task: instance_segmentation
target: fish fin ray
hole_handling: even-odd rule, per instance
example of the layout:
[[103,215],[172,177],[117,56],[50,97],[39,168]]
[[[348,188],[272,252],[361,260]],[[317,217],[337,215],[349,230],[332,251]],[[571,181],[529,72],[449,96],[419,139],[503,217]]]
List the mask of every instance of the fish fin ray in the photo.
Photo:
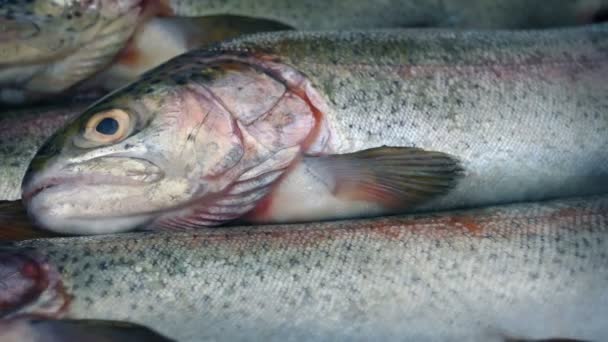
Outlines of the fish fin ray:
[[378,202],[389,208],[400,209],[408,208],[435,197],[445,194],[456,185],[463,172],[460,161],[454,157],[444,153],[409,147],[388,147],[384,146],[347,154],[323,156],[319,157],[306,157],[306,162],[321,173],[320,178],[331,179],[329,183],[333,185],[333,192],[337,197]]

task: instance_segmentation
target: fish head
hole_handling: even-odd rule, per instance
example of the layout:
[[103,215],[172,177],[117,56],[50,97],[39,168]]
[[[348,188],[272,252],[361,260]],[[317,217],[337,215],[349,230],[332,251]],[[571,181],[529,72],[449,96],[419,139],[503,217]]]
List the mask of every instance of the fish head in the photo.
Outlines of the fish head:
[[0,65],[5,65],[31,63],[48,60],[66,55],[97,36],[103,31],[103,27],[123,16],[137,10],[142,0],[16,0],[18,1],[0,1]]
[[301,75],[281,64],[236,55],[212,54],[207,55],[201,52],[184,55],[143,75],[140,80],[114,92],[95,104],[46,143],[31,163],[23,183],[23,199],[30,215],[44,228],[61,233],[94,234],[125,231],[140,227],[180,228],[216,225],[239,217],[256,206],[279,178],[297,159],[303,150],[309,150],[320,135],[314,106],[307,95],[305,82]]
[[0,103],[20,104],[40,100],[65,91],[80,82],[92,76],[110,64],[128,44],[129,40],[144,19],[142,15],[144,0],[16,0],[12,1],[0,1]]

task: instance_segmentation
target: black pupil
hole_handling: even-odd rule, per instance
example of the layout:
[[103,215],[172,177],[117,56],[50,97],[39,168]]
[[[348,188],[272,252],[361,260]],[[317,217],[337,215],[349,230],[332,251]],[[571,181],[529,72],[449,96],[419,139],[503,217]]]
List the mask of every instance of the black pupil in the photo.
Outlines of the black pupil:
[[100,121],[96,127],[96,131],[102,134],[107,135],[112,135],[116,133],[118,131],[119,125],[118,121],[112,118],[104,118],[104,119]]

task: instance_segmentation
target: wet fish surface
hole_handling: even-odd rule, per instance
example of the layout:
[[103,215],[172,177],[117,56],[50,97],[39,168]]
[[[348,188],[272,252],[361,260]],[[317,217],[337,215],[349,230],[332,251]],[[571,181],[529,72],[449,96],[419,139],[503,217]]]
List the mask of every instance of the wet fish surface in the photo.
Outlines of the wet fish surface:
[[6,288],[0,295],[0,315],[11,317],[27,314],[83,319],[117,319],[143,324],[179,341],[222,340],[404,340],[427,341],[504,341],[560,338],[580,340],[601,341],[608,335],[608,224],[608,198],[604,196],[539,203],[529,203],[453,212],[347,221],[286,225],[205,229],[184,233],[134,233],[89,237],[41,239],[3,245],[0,260],[0,280]]
[[608,2],[603,0],[563,0],[551,1],[550,5],[544,0],[453,0],[449,1],[437,0],[384,0],[371,2],[356,0],[331,0],[322,2],[311,0],[292,2],[272,0],[259,0],[254,2],[239,0],[216,1],[212,0],[166,0],[165,5],[176,15],[197,16],[219,14],[243,15],[276,20],[301,30],[355,29],[409,27],[420,26],[431,27],[484,28],[515,29],[536,28],[586,24],[602,18],[602,13],[608,9]]
[[149,72],[138,81],[99,101],[67,127],[53,136],[38,153],[23,184],[25,202],[32,217],[45,228],[64,233],[88,234],[131,229],[142,226],[164,229],[181,229],[221,224],[238,218],[256,222],[286,222],[369,216],[412,210],[439,210],[602,193],[608,192],[608,97],[608,25],[597,25],[580,28],[530,31],[494,31],[399,30],[344,32],[288,32],[253,35],[182,55]]
[[[96,0],[92,1],[4,0],[0,2],[0,98],[0,104],[24,104],[67,93],[108,66],[116,59],[133,54],[134,46],[129,42],[142,31],[150,30],[146,28],[149,19],[162,16],[193,17],[221,15],[253,16],[259,19],[273,20],[298,29],[339,29],[424,26],[468,28],[535,28],[585,24],[604,19],[608,10],[608,0],[553,0],[550,7],[542,0],[506,0],[496,1],[474,0],[444,1],[390,0],[378,2],[334,0],[321,2],[312,0],[293,2],[271,0],[255,1],[208,1]],[[167,36],[159,36],[169,49],[158,48],[152,53],[142,51],[154,60],[172,51],[188,48],[188,44],[181,41],[183,34],[174,32]],[[124,77],[146,65],[133,65],[133,60],[128,58],[122,66],[132,70],[120,70],[119,76]],[[275,28],[267,22],[259,22],[254,31]],[[149,40],[143,46],[155,45],[153,40]],[[207,35],[204,31],[199,30],[199,37]],[[237,20],[234,27],[243,27]]]

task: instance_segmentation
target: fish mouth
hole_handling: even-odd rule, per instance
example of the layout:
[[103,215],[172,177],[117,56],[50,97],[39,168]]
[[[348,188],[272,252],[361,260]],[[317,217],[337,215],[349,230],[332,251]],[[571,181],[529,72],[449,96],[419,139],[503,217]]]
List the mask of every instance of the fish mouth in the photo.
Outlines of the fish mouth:
[[37,196],[51,189],[60,187],[61,186],[68,186],[73,187],[91,185],[101,185],[132,186],[149,184],[159,181],[165,174],[154,174],[150,177],[144,180],[137,180],[133,178],[125,176],[112,176],[96,174],[91,175],[87,175],[67,177],[52,177],[40,180],[32,185],[26,187],[22,194],[22,199],[25,203],[29,203]]
[[[74,187],[90,185],[125,186],[130,186],[145,185],[157,182],[164,178],[165,174],[162,169],[155,164],[147,160],[139,158],[111,157],[99,157],[80,164],[75,163],[67,165],[60,170],[58,174],[54,172],[55,176],[42,174],[38,176],[28,172],[25,176],[22,191],[22,200],[26,205],[41,194],[53,189],[60,187]],[[128,162],[135,163],[136,168],[131,167],[121,170],[120,174],[101,173],[97,171],[89,173],[75,171],[80,166],[92,163],[105,162]]]
[[68,182],[70,178],[52,178],[47,180],[44,180],[33,186],[28,190],[22,193],[22,200],[26,203],[32,202],[32,199],[44,191]]
[[139,180],[126,176],[111,176],[98,174],[77,176],[65,177],[52,177],[43,179],[30,186],[26,186],[22,194],[22,201],[27,204],[28,203],[41,194],[53,189],[60,187],[74,187],[90,185],[125,186],[133,186],[150,184],[158,181],[164,177],[164,173],[159,173],[157,174],[153,174],[145,179]]

